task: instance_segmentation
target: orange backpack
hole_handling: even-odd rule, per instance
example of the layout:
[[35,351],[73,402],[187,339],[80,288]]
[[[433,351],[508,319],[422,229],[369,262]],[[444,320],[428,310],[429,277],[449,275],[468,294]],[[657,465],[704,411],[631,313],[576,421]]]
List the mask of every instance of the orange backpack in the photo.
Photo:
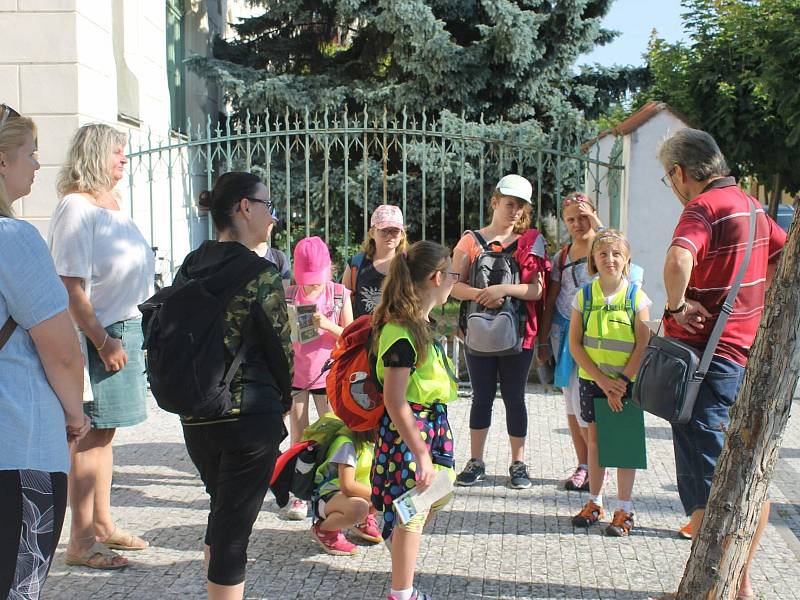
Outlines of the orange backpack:
[[372,333],[372,315],[361,315],[344,329],[331,355],[332,365],[326,381],[327,396],[332,410],[351,431],[367,431],[376,427],[384,413],[383,392],[382,387],[375,375],[375,360],[370,352]]

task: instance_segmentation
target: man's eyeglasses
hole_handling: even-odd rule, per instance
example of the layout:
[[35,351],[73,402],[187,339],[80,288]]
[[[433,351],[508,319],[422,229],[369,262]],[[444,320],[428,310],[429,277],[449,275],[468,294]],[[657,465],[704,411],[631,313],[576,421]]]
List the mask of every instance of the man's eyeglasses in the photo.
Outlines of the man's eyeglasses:
[[9,118],[16,118],[21,116],[16,110],[5,104],[0,104],[0,127],[4,126],[6,122]]
[[268,211],[272,212],[274,207],[274,202],[271,200],[266,200],[264,199],[247,197],[246,199],[251,202],[260,203],[266,205]]
[[674,167],[668,171],[668,173],[660,178],[661,182],[667,187],[670,188],[672,187],[671,182],[671,178],[675,172],[676,168],[677,167]]

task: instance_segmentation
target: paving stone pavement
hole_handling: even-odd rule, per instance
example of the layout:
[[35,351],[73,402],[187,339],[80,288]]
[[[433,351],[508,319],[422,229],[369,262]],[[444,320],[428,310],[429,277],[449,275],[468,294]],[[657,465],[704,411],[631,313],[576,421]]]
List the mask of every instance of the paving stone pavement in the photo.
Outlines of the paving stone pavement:
[[[502,402],[498,399],[488,445],[486,482],[472,488],[458,488],[454,502],[439,515],[422,544],[415,583],[438,599],[639,599],[677,587],[691,544],[674,534],[685,521],[676,490],[670,431],[666,424],[652,417],[647,419],[649,469],[639,472],[634,492],[637,526],[629,539],[604,537],[601,526],[588,531],[574,530],[569,519],[586,502],[586,495],[562,490],[559,486],[575,463],[563,411],[563,397],[534,385],[528,389],[529,423],[528,461],[534,485],[527,492],[505,488],[509,455]],[[202,542],[208,510],[207,496],[185,450],[177,418],[159,410],[152,401],[147,423],[119,431],[115,443],[115,466],[112,497],[113,512],[119,524],[151,541],[150,549],[128,554],[132,565],[123,571],[105,572],[65,566],[64,551],[70,517],[42,597],[61,600],[190,599],[206,597],[202,565]],[[273,497],[267,497],[251,538],[245,597],[255,599],[380,599],[388,592],[390,557],[384,546],[364,547],[352,558],[325,555],[308,535],[309,522],[281,521]],[[800,576],[800,424],[791,418],[770,494],[776,505],[756,560],[753,575],[758,599],[800,599],[795,587]],[[459,466],[468,458],[468,397],[450,406]],[[613,482],[607,498],[613,498]]]

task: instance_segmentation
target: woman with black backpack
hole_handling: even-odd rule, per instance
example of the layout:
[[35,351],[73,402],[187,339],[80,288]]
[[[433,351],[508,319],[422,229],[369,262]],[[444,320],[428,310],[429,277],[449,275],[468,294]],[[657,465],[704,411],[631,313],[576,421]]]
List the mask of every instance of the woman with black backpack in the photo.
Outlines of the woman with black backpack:
[[[528,489],[531,485],[524,459],[527,430],[527,410],[524,399],[525,387],[534,352],[538,308],[543,292],[546,272],[549,268],[544,237],[530,225],[532,208],[532,187],[528,179],[512,173],[500,179],[490,200],[493,213],[490,224],[479,230],[465,232],[453,251],[453,267],[460,275],[460,282],[455,284],[451,295],[466,303],[466,360],[473,392],[473,399],[470,415],[470,434],[471,458],[456,480],[456,485],[470,486],[485,478],[484,452],[498,380],[506,410],[506,421],[512,457],[509,473],[509,486],[516,489]],[[471,346],[471,327],[489,326],[487,331],[476,334],[474,339],[489,342],[489,328],[495,333],[502,328],[500,320],[490,321],[499,312],[503,312],[511,330],[508,335],[520,337],[509,349],[492,352],[492,348]],[[511,276],[507,283],[479,282],[482,274],[492,270],[475,268],[488,255]]]
[[265,186],[256,175],[233,171],[221,176],[212,190],[200,194],[199,205],[210,213],[217,230],[217,241],[207,241],[186,257],[175,282],[176,287],[191,281],[215,281],[255,260],[263,262],[257,275],[234,294],[222,316],[226,369],[233,363],[244,343],[246,352],[230,383],[230,406],[221,416],[199,418],[188,415],[181,416],[187,450],[201,477],[210,496],[211,509],[205,536],[205,561],[207,565],[208,597],[214,599],[243,598],[249,537],[265,496],[282,440],[286,435],[282,416],[290,408],[293,354],[287,311],[280,274],[272,263],[256,257],[253,252],[266,238],[273,207]]

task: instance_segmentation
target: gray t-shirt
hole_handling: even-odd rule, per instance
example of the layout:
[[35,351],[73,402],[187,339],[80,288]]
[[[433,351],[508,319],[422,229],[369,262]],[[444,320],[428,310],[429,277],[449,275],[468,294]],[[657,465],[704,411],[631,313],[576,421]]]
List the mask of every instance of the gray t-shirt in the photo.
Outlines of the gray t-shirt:
[[273,247],[268,247],[266,252],[264,258],[276,265],[280,274],[282,280],[291,280],[291,264],[286,254],[279,250]]
[[0,327],[10,315],[18,325],[0,353],[0,470],[28,469],[49,472],[69,472],[69,456],[66,438],[64,413],[57,396],[49,384],[36,349],[28,330],[67,309],[68,303],[67,293],[56,272],[45,242],[33,226],[24,221],[0,217]]
[[[588,272],[586,258],[575,261],[567,255],[562,258],[562,253],[567,251],[567,246],[554,255],[552,261],[551,281],[561,283],[560,292],[556,300],[556,309],[566,319],[571,318],[571,305],[578,289],[593,279]],[[564,267],[562,272],[562,262]]]

